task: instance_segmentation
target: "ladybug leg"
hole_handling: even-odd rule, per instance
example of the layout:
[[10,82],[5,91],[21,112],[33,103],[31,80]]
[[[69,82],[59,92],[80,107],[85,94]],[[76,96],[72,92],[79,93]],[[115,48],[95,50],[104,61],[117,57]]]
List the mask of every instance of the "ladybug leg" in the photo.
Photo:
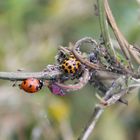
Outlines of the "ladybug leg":
[[12,87],[16,87],[17,86],[21,89],[22,89],[21,86],[21,84],[17,84],[17,81],[13,81]]
[[12,85],[12,87],[16,87],[17,83],[17,81],[14,81]]
[[[13,81],[12,87],[16,87],[17,86],[17,81],[15,81],[17,80]],[[19,72],[25,71],[22,69],[17,69],[18,73]],[[19,88],[20,86],[20,84],[18,84]]]
[[18,86],[21,90],[22,89],[21,84],[18,84]]
[[15,80],[11,82],[14,82],[12,83],[12,87],[14,87],[19,86],[20,88],[20,84],[17,83],[19,82]]

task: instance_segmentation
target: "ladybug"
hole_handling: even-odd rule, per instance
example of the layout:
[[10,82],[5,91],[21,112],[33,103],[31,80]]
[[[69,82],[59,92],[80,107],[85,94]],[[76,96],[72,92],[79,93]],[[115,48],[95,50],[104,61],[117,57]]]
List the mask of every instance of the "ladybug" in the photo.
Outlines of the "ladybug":
[[29,78],[27,79],[23,81],[21,81],[23,82],[19,85],[21,90],[22,88],[25,92],[30,93],[34,93],[38,91],[42,88],[43,84],[43,82],[42,81],[35,78]]
[[77,60],[74,56],[75,55],[70,55],[70,57],[65,59],[62,63],[61,66],[61,67],[65,73],[70,74],[77,74],[75,73],[79,71],[81,66],[81,62]]

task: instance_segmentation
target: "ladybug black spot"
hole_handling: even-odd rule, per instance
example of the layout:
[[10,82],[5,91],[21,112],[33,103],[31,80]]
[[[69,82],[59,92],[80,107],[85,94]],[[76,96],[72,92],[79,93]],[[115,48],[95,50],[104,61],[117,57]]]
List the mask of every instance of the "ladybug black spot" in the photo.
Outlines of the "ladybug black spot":
[[66,63],[66,67],[68,64],[69,63]]
[[69,69],[72,69],[72,66],[68,66]]
[[29,87],[30,88],[33,86],[30,84]]
[[73,70],[70,70],[70,73],[73,73]]
[[26,81],[24,81],[24,86],[26,83]]
[[74,67],[74,71],[77,71],[77,69],[78,68]]
[[79,62],[77,63],[78,67],[80,67],[80,63]]
[[62,66],[63,70],[65,67],[63,64]]
[[69,70],[65,69],[65,73],[68,73],[68,71]]

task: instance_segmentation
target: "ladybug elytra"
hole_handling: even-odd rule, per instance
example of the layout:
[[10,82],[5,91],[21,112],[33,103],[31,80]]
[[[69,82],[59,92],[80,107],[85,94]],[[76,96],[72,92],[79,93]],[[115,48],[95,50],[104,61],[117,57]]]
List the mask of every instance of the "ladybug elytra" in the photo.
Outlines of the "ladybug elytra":
[[61,67],[64,71],[65,73],[70,74],[74,74],[79,70],[81,65],[80,61],[79,61],[72,55],[70,55],[70,57],[66,59],[62,62]]
[[23,81],[22,82],[19,86],[21,86],[19,87],[25,91],[25,92],[30,93],[34,93],[38,91],[42,88],[43,84],[43,82],[42,81],[35,78],[29,78]]

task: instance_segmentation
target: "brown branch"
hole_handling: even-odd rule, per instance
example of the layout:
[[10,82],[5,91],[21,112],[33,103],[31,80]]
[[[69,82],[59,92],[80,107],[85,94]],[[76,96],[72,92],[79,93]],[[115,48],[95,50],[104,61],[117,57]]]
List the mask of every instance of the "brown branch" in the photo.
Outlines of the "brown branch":
[[91,62],[84,58],[83,57],[82,55],[77,52],[77,48],[78,49],[85,43],[89,43],[97,47],[98,47],[98,46],[97,42],[90,37],[87,37],[83,38],[77,41],[76,43],[72,48],[72,52],[77,59],[82,63],[88,67],[91,68],[98,70],[101,69],[103,70],[104,68],[96,64],[91,63]]
[[105,9],[107,16],[109,22],[112,28],[115,35],[122,50],[127,60],[131,59],[130,58],[130,56],[128,52],[127,48],[129,44],[128,43],[120,31],[113,16],[110,8],[108,2],[108,0],[104,0]]
[[139,52],[137,51],[136,51],[134,46],[128,43],[128,42],[125,38],[122,33],[119,29],[113,16],[110,8],[108,2],[108,0],[104,0],[105,9],[108,20],[115,35],[121,48],[121,49],[123,52],[131,68],[132,68],[132,63],[130,63],[130,53],[131,55],[138,64],[140,64],[140,59],[137,53]]
[[105,0],[97,0],[98,7],[99,17],[99,21],[100,25],[101,33],[105,46],[106,47],[109,54],[115,58],[115,60],[117,60],[116,53],[113,45],[111,39],[108,27],[108,23],[105,15],[106,13],[105,12],[104,5],[103,1]]

